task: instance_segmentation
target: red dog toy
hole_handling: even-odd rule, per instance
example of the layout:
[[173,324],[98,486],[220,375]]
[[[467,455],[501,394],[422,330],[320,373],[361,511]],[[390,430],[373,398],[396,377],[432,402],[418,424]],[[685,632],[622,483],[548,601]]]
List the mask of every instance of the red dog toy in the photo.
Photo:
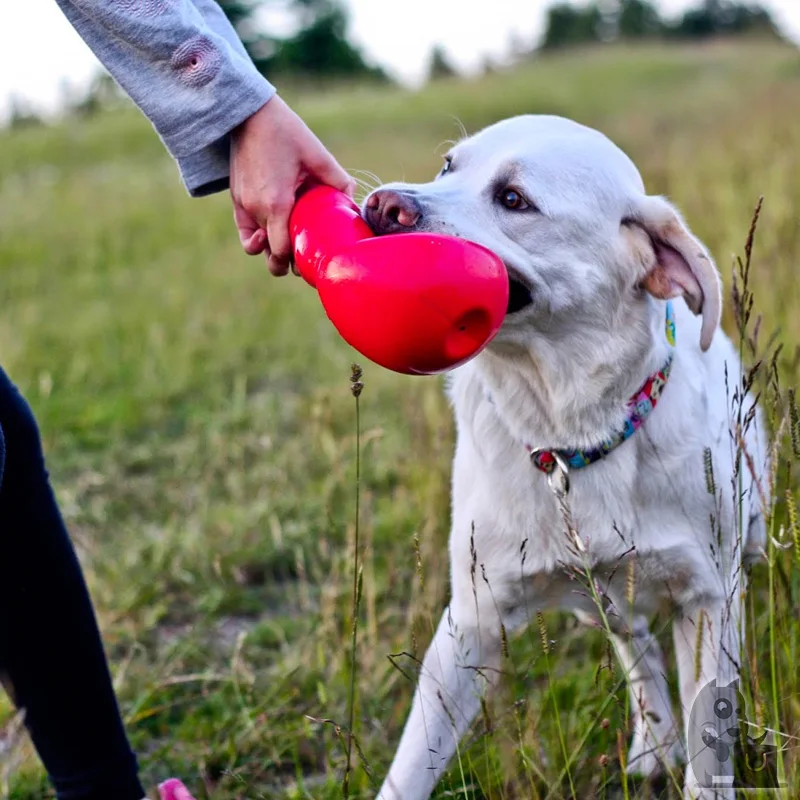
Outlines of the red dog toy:
[[296,266],[307,283],[316,288],[328,317],[344,339],[364,356],[386,368],[403,374],[432,375],[460,366],[481,351],[497,333],[507,312],[510,281],[503,263],[494,253],[477,244],[445,235],[416,232],[376,236],[361,217],[358,207],[346,194],[327,186],[315,186],[298,198],[289,223]]

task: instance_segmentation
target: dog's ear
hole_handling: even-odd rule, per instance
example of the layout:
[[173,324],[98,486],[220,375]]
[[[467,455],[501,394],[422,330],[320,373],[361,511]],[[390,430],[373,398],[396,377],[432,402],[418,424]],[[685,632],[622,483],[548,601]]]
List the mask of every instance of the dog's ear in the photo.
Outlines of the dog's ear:
[[691,232],[673,205],[660,196],[643,196],[636,201],[624,224],[638,226],[648,235],[656,260],[649,268],[640,285],[653,296],[662,299],[668,299],[683,296],[688,306],[695,315],[702,314],[700,345],[702,350],[707,350],[720,323],[721,311],[721,282],[715,263],[706,248]]

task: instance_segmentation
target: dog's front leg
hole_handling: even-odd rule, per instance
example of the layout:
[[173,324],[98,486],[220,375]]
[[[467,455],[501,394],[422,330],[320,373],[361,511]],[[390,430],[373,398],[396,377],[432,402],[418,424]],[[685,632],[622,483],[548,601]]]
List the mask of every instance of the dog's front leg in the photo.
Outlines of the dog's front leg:
[[378,796],[378,800],[427,800],[456,750],[461,739],[479,710],[481,695],[497,673],[501,648],[499,624],[478,626],[478,619],[473,609],[452,603],[442,616],[437,630],[424,658],[410,714],[389,772]]

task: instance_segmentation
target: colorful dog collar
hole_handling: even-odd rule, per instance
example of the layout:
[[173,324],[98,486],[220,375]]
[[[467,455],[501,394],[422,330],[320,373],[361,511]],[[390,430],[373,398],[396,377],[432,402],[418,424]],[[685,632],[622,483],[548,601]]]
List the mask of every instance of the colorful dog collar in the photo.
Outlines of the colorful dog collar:
[[[624,425],[596,447],[588,450],[570,449],[549,449],[527,446],[533,465],[545,473],[550,475],[561,462],[571,469],[575,469],[587,466],[603,458],[629,438],[639,429],[656,406],[671,371],[673,352],[670,352],[666,362],[662,368],[648,377],[646,381],[627,403],[628,412]],[[671,347],[675,347],[676,329],[672,301],[667,301],[665,327],[667,340]]]

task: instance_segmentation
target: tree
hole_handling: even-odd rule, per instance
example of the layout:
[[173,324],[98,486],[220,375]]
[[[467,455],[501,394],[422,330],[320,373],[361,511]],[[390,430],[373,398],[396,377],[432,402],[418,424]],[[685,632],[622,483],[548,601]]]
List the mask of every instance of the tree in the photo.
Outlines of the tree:
[[715,4],[708,3],[703,7],[688,9],[683,15],[674,32],[678,36],[684,38],[707,38],[718,32],[718,22],[716,13]]
[[655,7],[646,0],[622,0],[620,4],[617,21],[617,28],[619,37],[624,39],[645,38],[660,34],[663,24]]
[[599,41],[599,31],[601,20],[601,13],[595,2],[584,7],[580,7],[567,3],[561,3],[550,7],[547,14],[546,28],[541,48],[546,50]]
[[[387,76],[381,69],[368,64],[359,50],[350,43],[347,37],[347,14],[340,0],[220,0],[219,4],[240,37],[256,67],[264,74],[272,77],[289,74],[321,79],[332,78],[367,78],[387,80]],[[298,32],[285,38],[273,36],[259,28],[256,17],[259,10],[268,5],[286,10],[295,20]]]
[[760,6],[752,6],[736,5],[729,21],[728,28],[731,33],[761,33],[777,37],[781,36],[780,32],[770,13],[764,8]]
[[364,78],[385,81],[388,76],[379,68],[367,64],[361,53],[348,41],[346,32],[347,16],[342,7],[332,3],[325,3],[326,8],[319,7],[306,17],[307,23],[294,36],[278,41],[274,54],[267,62],[267,70],[270,75],[286,74],[317,78]]
[[428,71],[428,80],[434,80],[457,76],[457,71],[449,62],[443,47],[438,44],[432,49]]
[[780,37],[778,28],[768,11],[760,5],[749,5],[730,2],[723,0],[705,0],[700,6],[686,11],[676,26],[671,29],[672,35],[681,38],[707,38],[720,35],[741,35],[757,33]]

